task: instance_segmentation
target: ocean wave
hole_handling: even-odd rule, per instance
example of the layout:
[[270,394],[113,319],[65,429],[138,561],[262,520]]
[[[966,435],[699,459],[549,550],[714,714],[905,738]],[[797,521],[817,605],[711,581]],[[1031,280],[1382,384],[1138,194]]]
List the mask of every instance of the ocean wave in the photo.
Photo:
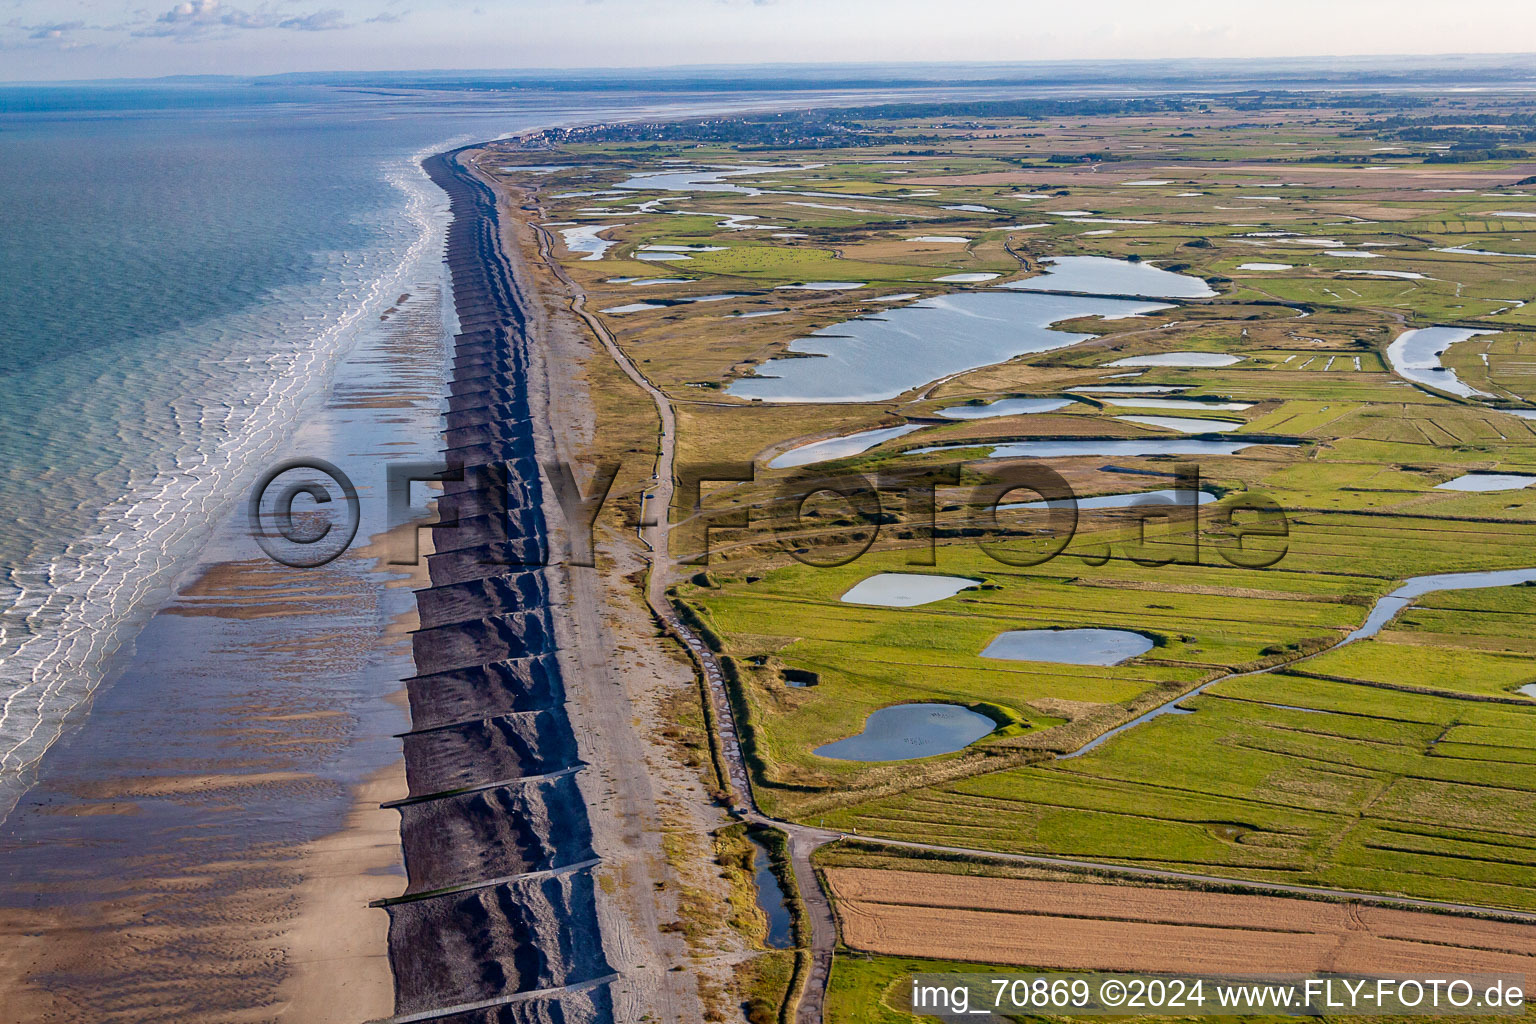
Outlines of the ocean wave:
[[59,414],[100,416],[112,442],[104,444],[95,472],[76,479],[44,479],[37,483],[39,508],[84,509],[103,487],[120,493],[91,514],[91,527],[62,548],[14,567],[0,586],[0,790],[0,820],[11,810],[38,761],[61,734],[67,716],[86,701],[98,685],[112,653],[141,628],[237,501],[252,475],[281,450],[305,404],[324,390],[338,362],[408,282],[438,261],[446,224],[446,202],[419,167],[421,158],[447,146],[434,146],[379,168],[401,198],[394,223],[376,249],[327,253],[295,252],[296,259],[322,261],[306,282],[270,293],[257,305],[197,329],[217,353],[165,374],[162,364],[175,339],[139,344],[122,356],[117,386],[55,395]]

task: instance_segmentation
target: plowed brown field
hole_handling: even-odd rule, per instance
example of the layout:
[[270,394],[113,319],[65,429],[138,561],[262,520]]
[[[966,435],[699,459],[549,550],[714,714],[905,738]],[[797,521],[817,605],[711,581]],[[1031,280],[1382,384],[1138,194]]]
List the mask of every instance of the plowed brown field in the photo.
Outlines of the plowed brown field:
[[1069,969],[1207,973],[1327,972],[1377,974],[1498,973],[1536,975],[1536,926],[1298,899],[1084,883],[1066,883],[849,868],[827,870],[844,942],[852,948],[884,954]]

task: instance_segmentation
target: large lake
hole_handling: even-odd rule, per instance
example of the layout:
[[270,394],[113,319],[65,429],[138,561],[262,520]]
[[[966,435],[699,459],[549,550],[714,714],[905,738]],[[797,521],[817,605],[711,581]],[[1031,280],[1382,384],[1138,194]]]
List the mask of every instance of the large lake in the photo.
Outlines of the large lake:
[[791,343],[788,349],[799,356],[769,360],[754,376],[732,381],[726,392],[737,397],[775,402],[863,402],[889,399],[928,382],[1023,355],[1064,348],[1095,336],[1050,329],[1052,324],[1080,317],[1124,318],[1168,308],[1165,304],[1126,300],[990,290],[937,296],[899,308],[832,325]]

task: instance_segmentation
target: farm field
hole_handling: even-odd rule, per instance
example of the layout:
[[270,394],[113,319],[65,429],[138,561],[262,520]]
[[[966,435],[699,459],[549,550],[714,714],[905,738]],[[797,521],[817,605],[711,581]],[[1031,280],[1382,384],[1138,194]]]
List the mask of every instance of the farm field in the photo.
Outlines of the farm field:
[[880,954],[1040,967],[1184,974],[1244,973],[1260,962],[1277,973],[1382,973],[1411,975],[1436,971],[1529,973],[1536,965],[1536,926],[1281,898],[1078,883],[1063,883],[841,868],[828,870],[828,883],[836,898],[844,942],[853,949]]
[[[669,599],[719,660],[756,809],[785,823],[942,849],[1040,856],[1536,912],[1536,588],[1529,580],[1388,598],[1416,577],[1536,568],[1536,227],[1536,156],[1473,143],[1529,116],[1505,98],[1277,96],[914,108],[547,132],[499,174],[615,344],[671,405],[677,424]],[[1406,912],[1172,889],[1115,888],[1104,915],[1042,917],[1052,883],[1022,880],[964,891],[963,875],[913,883],[892,852],[870,873],[843,858],[827,873],[844,940],[827,995],[827,1020],[908,1020],[880,996],[906,958],[1061,967],[1107,966],[1122,952],[1166,952],[1149,970],[1242,965],[1312,971],[1349,961],[1422,965],[1464,947],[1467,963],[1529,969],[1530,947],[1427,946]],[[931,585],[949,579],[931,599],[884,604],[852,594]],[[1071,644],[1124,644],[1121,655],[1042,655],[1028,644]],[[599,529],[633,530],[633,507],[604,509]],[[942,742],[922,731],[940,720],[974,730]],[[1076,514],[1029,507],[1070,493]],[[1241,949],[1224,944],[1217,927],[1245,930]]]

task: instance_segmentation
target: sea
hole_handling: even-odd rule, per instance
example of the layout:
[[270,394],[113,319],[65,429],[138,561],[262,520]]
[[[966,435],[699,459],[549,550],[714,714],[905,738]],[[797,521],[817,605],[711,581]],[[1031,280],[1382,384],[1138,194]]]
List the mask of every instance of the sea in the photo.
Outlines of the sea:
[[268,83],[158,83],[0,88],[0,583],[0,820],[13,808],[47,750],[87,712],[93,693],[222,522],[227,522],[260,472],[283,454],[347,354],[366,342],[398,297],[439,272],[447,203],[419,166],[428,153],[542,126],[751,106],[757,97],[523,90],[486,94]]

